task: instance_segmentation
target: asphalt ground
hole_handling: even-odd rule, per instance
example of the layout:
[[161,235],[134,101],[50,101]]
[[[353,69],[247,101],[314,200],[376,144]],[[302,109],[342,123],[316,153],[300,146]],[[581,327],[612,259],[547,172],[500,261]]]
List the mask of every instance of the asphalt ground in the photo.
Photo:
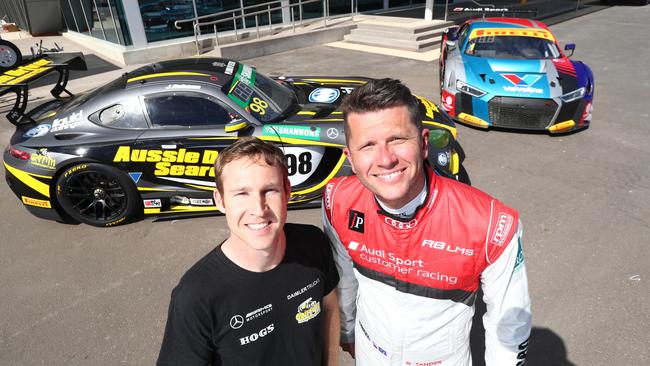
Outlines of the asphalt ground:
[[[647,67],[650,6],[640,7],[614,7],[555,25],[551,28],[562,43],[577,42],[575,57],[590,64],[596,77],[594,120],[588,130],[566,136],[479,130],[459,125],[459,139],[467,155],[465,164],[474,185],[518,209],[525,227],[524,243],[533,307],[533,322],[528,365],[650,365],[650,352],[647,345],[650,326],[650,268],[650,168],[649,163],[650,108],[646,100],[650,90],[650,73]],[[145,221],[110,229],[65,225],[32,217],[4,183],[0,185],[0,365],[150,365],[156,358],[162,336],[170,292],[184,271],[228,235],[224,216],[160,222]],[[391,77],[402,79],[416,93],[438,101],[437,63],[318,46],[246,61],[268,74]],[[74,80],[70,87],[78,91],[109,81],[116,70]],[[289,221],[320,225],[319,209],[289,211]],[[13,128],[5,119],[0,116],[0,143],[5,147]],[[477,341],[472,348],[479,355],[482,346]],[[477,330],[472,338],[480,340],[482,335]],[[481,358],[474,358],[475,365],[483,365]]]

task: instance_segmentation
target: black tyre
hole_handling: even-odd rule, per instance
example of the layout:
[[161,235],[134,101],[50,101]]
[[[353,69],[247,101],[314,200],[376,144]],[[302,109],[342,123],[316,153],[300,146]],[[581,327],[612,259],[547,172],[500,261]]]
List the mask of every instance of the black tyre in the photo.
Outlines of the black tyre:
[[12,43],[8,41],[4,40],[0,40],[0,71],[12,68],[21,62],[22,58],[22,55],[19,49]]
[[67,168],[57,179],[56,188],[56,198],[62,209],[73,219],[82,223],[100,227],[104,227],[120,225],[136,219],[142,214],[141,202],[137,189],[133,183],[127,176],[117,169],[112,167],[94,163],[84,163]]

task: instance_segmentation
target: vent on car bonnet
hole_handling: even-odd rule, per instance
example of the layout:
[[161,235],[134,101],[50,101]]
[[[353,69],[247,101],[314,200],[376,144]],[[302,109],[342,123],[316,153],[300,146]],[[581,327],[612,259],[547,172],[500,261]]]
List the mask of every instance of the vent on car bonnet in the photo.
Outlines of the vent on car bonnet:
[[513,128],[540,129],[545,129],[551,122],[557,110],[558,106],[553,100],[549,99],[526,98],[506,97],[494,97],[488,104],[489,116],[490,120],[494,126]]

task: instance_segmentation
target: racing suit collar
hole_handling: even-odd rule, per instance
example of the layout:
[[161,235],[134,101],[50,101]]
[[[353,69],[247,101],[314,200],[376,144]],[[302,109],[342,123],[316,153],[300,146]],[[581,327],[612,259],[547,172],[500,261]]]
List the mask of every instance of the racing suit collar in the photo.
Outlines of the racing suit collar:
[[[425,183],[421,192],[415,198],[400,209],[388,211],[380,200],[373,194],[374,199],[378,208],[377,213],[381,215],[387,216],[398,221],[405,222],[411,221],[417,214],[420,209],[426,205],[430,197],[429,190],[429,186],[430,180],[434,177],[430,177],[430,170],[425,166],[424,168],[425,178]],[[410,212],[415,202],[419,202],[419,204]]]

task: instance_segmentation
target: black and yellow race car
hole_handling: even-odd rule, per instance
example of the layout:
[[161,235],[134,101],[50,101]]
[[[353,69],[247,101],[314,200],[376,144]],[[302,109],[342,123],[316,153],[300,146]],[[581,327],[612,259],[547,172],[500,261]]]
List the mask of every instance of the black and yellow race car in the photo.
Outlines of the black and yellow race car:
[[[243,136],[253,136],[279,144],[287,157],[292,191],[290,207],[318,205],[326,182],[334,176],[353,174],[342,151],[345,143],[342,113],[338,108],[345,95],[370,79],[359,77],[267,77],[248,65],[225,59],[209,58],[194,58],[155,63],[126,74],[99,88],[73,97],[55,99],[39,106],[28,113],[13,110],[9,119],[18,126],[4,154],[7,183],[29,211],[41,218],[84,223],[97,226],[111,226],[125,223],[146,215],[161,217],[204,214],[216,211],[212,197],[215,184],[213,162],[221,150]],[[462,152],[457,142],[454,122],[432,102],[420,97],[423,121],[430,130],[430,162],[441,175],[457,178],[461,169]],[[7,92],[0,83],[0,95]]]

